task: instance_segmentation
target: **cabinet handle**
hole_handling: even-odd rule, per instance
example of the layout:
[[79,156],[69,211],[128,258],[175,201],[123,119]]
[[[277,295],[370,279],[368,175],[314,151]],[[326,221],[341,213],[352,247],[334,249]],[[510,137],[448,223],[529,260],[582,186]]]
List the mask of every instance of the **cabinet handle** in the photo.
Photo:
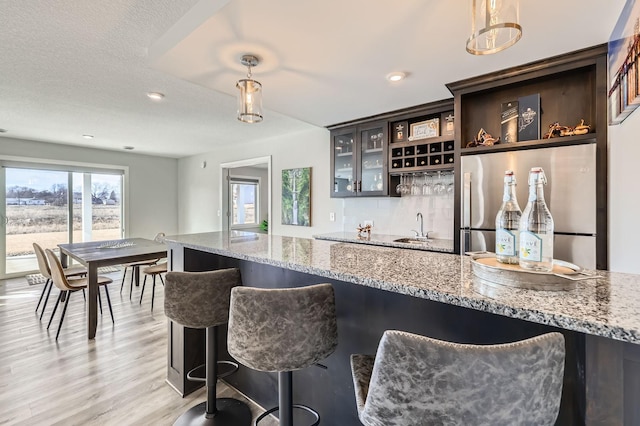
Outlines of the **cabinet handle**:
[[353,192],[358,192],[358,183],[359,182],[355,181],[353,183]]

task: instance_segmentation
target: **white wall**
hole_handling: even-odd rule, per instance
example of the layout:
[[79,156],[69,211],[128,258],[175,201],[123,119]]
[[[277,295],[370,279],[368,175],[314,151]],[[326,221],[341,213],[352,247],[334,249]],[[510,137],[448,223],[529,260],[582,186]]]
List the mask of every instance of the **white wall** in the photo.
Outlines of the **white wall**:
[[[277,235],[309,237],[315,234],[342,230],[342,218],[343,200],[329,198],[330,167],[329,130],[309,125],[309,130],[294,134],[233,146],[222,147],[205,154],[183,158],[178,161],[179,191],[178,199],[179,207],[179,233],[195,233],[221,230],[221,220],[217,213],[221,209],[220,183],[221,173],[219,164],[272,155],[272,219],[270,225],[270,232]],[[281,207],[282,169],[312,167],[311,210],[311,227],[281,225]],[[336,222],[329,222],[329,212],[336,212]],[[203,161],[207,163],[207,168],[200,168]]]
[[[330,145],[329,130],[313,127],[308,131],[290,136],[249,143],[238,146],[220,148],[205,154],[179,159],[179,178],[180,182],[179,201],[180,233],[205,232],[223,229],[217,210],[221,210],[220,187],[220,164],[247,159],[272,155],[272,215],[271,232],[277,235],[310,237],[315,234],[345,230],[355,232],[357,225],[366,220],[374,220],[374,233],[412,236],[411,229],[418,229],[416,214],[419,210],[424,214],[424,231],[436,231],[433,237],[453,239],[453,200],[451,196],[428,197],[337,199],[330,198]],[[301,227],[281,224],[281,171],[286,168],[312,167],[312,227]],[[329,222],[329,212],[336,213],[336,222]],[[207,162],[207,168],[201,168],[203,161]]]
[[128,193],[125,193],[125,201],[128,207],[128,217],[125,218],[126,236],[152,238],[160,231],[170,234],[177,234],[178,226],[177,192],[178,194],[177,159],[134,154],[132,153],[102,150],[0,137],[0,157],[18,157],[27,161],[38,161],[47,160],[96,165],[125,166],[129,167],[128,180]]
[[640,273],[640,195],[638,169],[640,162],[640,111],[636,111],[627,118],[621,125],[609,126],[609,269],[613,271],[635,273]]

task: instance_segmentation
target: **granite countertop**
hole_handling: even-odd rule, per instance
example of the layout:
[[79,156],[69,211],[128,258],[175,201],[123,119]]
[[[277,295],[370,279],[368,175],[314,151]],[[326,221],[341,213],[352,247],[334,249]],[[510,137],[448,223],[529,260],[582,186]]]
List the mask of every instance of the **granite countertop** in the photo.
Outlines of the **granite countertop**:
[[347,242],[370,245],[420,250],[451,253],[454,253],[453,240],[439,239],[430,239],[423,243],[418,244],[406,243],[402,243],[393,241],[402,238],[406,238],[409,236],[388,235],[384,235],[373,233],[365,237],[359,237],[357,232],[337,232],[333,233],[314,235],[314,239],[343,242]]
[[567,291],[537,291],[496,286],[488,287],[472,276],[469,257],[451,254],[310,239],[238,232],[215,232],[209,233],[181,235],[167,237],[167,243],[240,259],[247,260],[361,285],[450,304],[613,339],[640,344],[640,275],[597,271],[598,277],[577,282],[577,288]]

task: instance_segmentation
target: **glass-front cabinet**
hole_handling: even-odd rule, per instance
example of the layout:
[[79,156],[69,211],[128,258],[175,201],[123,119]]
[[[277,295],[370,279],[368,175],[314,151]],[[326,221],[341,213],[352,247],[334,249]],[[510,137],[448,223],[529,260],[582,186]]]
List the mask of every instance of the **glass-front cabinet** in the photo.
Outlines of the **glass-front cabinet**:
[[331,165],[333,177],[331,191],[331,197],[376,196],[388,195],[387,155],[388,143],[388,124],[385,120],[358,126],[354,126],[338,129],[331,131],[332,151]]

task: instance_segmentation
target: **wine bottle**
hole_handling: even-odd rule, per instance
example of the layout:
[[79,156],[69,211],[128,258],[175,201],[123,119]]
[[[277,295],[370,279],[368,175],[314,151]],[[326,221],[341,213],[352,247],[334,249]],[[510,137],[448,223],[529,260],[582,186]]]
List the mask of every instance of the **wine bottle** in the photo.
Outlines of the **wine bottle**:
[[519,264],[519,258],[518,254],[519,248],[519,227],[522,214],[516,196],[516,179],[512,170],[506,170],[504,177],[504,181],[503,202],[495,218],[496,236],[495,251],[497,260],[502,263],[509,264]]
[[543,169],[539,167],[533,167],[529,174],[529,198],[520,222],[520,237],[519,264],[522,268],[532,270],[550,272],[553,267],[553,255],[554,221],[544,199],[544,186],[547,181]]

